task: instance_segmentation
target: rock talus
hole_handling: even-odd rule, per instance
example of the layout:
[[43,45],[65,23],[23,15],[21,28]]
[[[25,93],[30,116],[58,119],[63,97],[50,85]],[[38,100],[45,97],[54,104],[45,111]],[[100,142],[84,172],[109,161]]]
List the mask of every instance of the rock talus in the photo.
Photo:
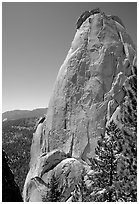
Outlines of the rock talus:
[[[49,104],[46,119],[41,123],[39,123],[35,135],[34,133],[31,151],[31,155],[30,170],[26,178],[23,195],[25,201],[34,201],[33,196],[33,192],[38,192],[39,195],[47,194],[49,190],[47,186],[52,175],[60,175],[59,185],[68,185],[69,192],[66,187],[64,191],[63,202],[69,199],[75,186],[73,180],[79,182],[82,171],[90,172],[90,166],[89,158],[94,157],[97,143],[99,136],[104,133],[107,125],[112,119],[121,128],[120,115],[120,105],[125,95],[125,93],[122,87],[125,82],[127,77],[131,75],[131,71],[136,58],[136,52],[135,47],[122,22],[117,16],[107,16],[98,9],[95,10],[83,13],[77,22],[77,31],[71,45],[71,47],[63,64],[60,69],[56,80],[55,85]],[[37,184],[34,184],[33,178],[40,178]],[[38,196],[38,202],[42,199],[43,196]],[[65,177],[66,172],[68,176]]]

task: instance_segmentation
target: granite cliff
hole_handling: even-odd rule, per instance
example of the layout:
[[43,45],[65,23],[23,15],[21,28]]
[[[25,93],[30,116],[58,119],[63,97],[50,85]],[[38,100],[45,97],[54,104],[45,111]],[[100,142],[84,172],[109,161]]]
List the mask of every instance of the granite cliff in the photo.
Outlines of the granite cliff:
[[[105,131],[112,120],[116,124],[118,128],[122,129],[123,125],[121,118],[121,106],[126,95],[125,89],[128,78],[133,74],[136,64],[136,52],[135,47],[122,22],[118,17],[110,15],[105,15],[99,8],[94,10],[84,12],[77,21],[77,30],[70,49],[64,62],[60,69],[55,83],[55,87],[48,106],[47,117],[38,122],[38,126],[36,131],[33,136],[31,151],[30,169],[25,182],[23,194],[24,201],[48,201],[51,193],[50,187],[51,179],[56,180],[59,193],[63,195],[58,201],[72,201],[73,192],[78,184],[82,179],[83,174],[85,177],[86,186],[92,185],[89,176],[94,171],[91,168],[91,160],[95,155],[95,151],[100,135],[105,134]],[[78,201],[82,201],[81,197]]]

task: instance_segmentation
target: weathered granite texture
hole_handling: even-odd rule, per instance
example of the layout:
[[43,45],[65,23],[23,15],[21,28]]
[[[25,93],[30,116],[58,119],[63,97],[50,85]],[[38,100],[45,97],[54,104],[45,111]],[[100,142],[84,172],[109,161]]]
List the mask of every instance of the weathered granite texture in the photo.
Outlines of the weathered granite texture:
[[[95,154],[95,150],[99,136],[105,132],[105,129],[108,123],[113,119],[118,126],[121,127],[120,116],[120,105],[125,95],[125,93],[122,87],[127,78],[130,74],[136,57],[136,52],[135,47],[122,22],[117,16],[107,16],[98,9],[87,12],[84,12],[77,22],[77,31],[66,58],[59,71],[56,81],[54,90],[50,100],[46,119],[41,123],[39,123],[35,134],[34,135],[31,150],[31,156],[30,169],[25,183],[23,195],[25,201],[42,201],[40,194],[46,194],[46,196],[49,189],[47,185],[49,178],[51,178],[52,174],[59,175],[60,179],[59,183],[63,185],[64,182],[68,182],[68,187],[63,201],[70,200],[70,192],[74,189],[75,183],[79,181],[81,173],[85,170],[87,175],[90,170],[89,163],[89,158],[92,158]],[[63,164],[66,164],[69,174],[67,177],[63,177],[64,168]],[[39,178],[35,184],[33,180],[35,177]],[[72,180],[77,181],[73,184]],[[37,192],[39,196],[36,199]],[[72,174],[71,179],[68,178]]]
[[107,122],[118,108],[124,96],[124,91],[122,90],[122,86],[126,78],[130,74],[133,61],[136,51],[131,39],[127,33],[120,20],[118,20],[112,16],[107,16],[103,13],[98,13],[88,17],[77,31],[67,56],[63,64],[60,69],[49,105],[46,121],[44,128],[45,132],[43,135],[43,139],[48,144],[49,142],[49,151],[58,148],[62,149],[63,145],[73,136],[72,158],[73,157],[86,159],[93,156],[97,138],[105,130],[105,126]]

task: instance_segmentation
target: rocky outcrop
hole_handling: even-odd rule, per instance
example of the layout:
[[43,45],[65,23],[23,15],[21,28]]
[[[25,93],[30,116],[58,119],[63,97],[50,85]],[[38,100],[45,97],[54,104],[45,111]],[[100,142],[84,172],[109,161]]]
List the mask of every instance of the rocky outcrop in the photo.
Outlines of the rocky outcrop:
[[103,13],[97,13],[92,15],[91,15],[85,20],[77,31],[67,56],[63,64],[60,69],[49,105],[46,121],[44,127],[45,132],[43,135],[43,141],[46,140],[46,144],[49,144],[50,151],[57,148],[62,149],[66,142],[70,140],[71,137],[74,137],[72,143],[72,157],[81,158],[83,156],[85,161],[94,155],[95,145],[97,142],[97,137],[105,130],[104,126],[118,108],[124,96],[124,92],[122,88],[123,83],[130,74],[133,61],[136,54],[135,48],[121,21],[116,19],[112,16],[107,16]]
[[[30,169],[25,183],[23,195],[25,201],[38,201],[42,201],[45,193],[45,200],[48,201],[47,196],[49,189],[49,185],[50,180],[53,175],[58,179],[58,185],[67,186],[63,190],[61,201],[70,200],[71,194],[76,184],[81,178],[83,170],[87,176],[90,171],[90,159],[95,156],[95,150],[99,136],[104,133],[107,126],[112,119],[121,128],[120,106],[126,93],[123,89],[123,85],[130,74],[136,57],[136,52],[135,47],[130,37],[126,32],[125,28],[121,20],[115,16],[107,16],[98,9],[84,12],[77,22],[77,31],[66,58],[59,71],[56,81],[54,90],[50,100],[46,119],[39,124],[33,138],[31,150],[31,156]],[[41,181],[41,187],[32,180],[37,177],[37,182]],[[89,185],[89,176],[86,181]],[[34,196],[38,193],[39,196]]]
[[11,171],[9,167],[7,162],[8,160],[8,159],[4,151],[2,151],[2,201],[5,202],[23,202],[22,197],[20,193],[19,187],[17,185],[14,180],[14,176]]

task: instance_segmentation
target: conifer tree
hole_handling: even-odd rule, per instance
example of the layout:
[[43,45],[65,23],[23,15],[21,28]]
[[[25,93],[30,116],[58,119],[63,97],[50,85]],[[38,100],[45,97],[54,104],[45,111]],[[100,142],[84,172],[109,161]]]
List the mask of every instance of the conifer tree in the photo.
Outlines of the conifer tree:
[[80,186],[81,185],[77,184],[76,183],[74,191],[72,193],[72,202],[80,202],[78,201],[82,202],[82,199]]
[[137,200],[137,81],[136,68],[134,68],[134,74],[129,77],[128,78],[126,82],[126,86],[124,86],[125,92],[126,92],[126,96],[122,105],[122,109],[121,114],[122,112],[123,134],[124,139],[123,150],[123,157],[121,161],[121,166],[119,176],[119,181],[121,181],[120,190],[120,196],[124,201],[129,202],[136,202]]
[[47,201],[52,202],[60,202],[62,197],[62,191],[63,189],[59,187],[59,183],[57,178],[56,178],[54,174],[53,174],[50,181],[49,185],[49,189],[47,195],[45,196],[43,196],[42,201],[45,202],[49,202]]
[[72,202],[89,202],[90,200],[90,195],[89,191],[85,182],[84,175],[85,177],[85,171],[83,171],[81,175],[81,179],[79,180],[78,184],[75,185],[75,189],[72,196]]
[[93,201],[109,202],[118,201],[116,187],[118,180],[117,173],[117,169],[118,163],[122,153],[122,139],[123,141],[122,133],[118,127],[117,129],[117,127],[113,121],[111,121],[108,127],[104,136],[102,134],[100,140],[98,141],[98,145],[96,149],[96,155],[94,159],[92,161],[92,168],[93,168],[95,172],[92,178],[93,182],[92,189],[93,187],[92,200]]
[[114,122],[111,122],[106,130],[105,135],[102,135],[99,141],[98,140],[98,145],[96,149],[96,156],[92,160],[92,166],[95,172],[92,178],[93,182],[94,180],[93,186],[92,201],[102,201],[100,202],[109,201],[107,202],[118,201],[133,202],[137,201],[137,109],[136,111],[137,105],[137,81],[136,70],[134,70],[134,74],[132,76],[128,77],[126,82],[123,88],[125,89],[126,95],[123,102],[121,106],[121,118],[123,125],[121,130],[117,128]]

